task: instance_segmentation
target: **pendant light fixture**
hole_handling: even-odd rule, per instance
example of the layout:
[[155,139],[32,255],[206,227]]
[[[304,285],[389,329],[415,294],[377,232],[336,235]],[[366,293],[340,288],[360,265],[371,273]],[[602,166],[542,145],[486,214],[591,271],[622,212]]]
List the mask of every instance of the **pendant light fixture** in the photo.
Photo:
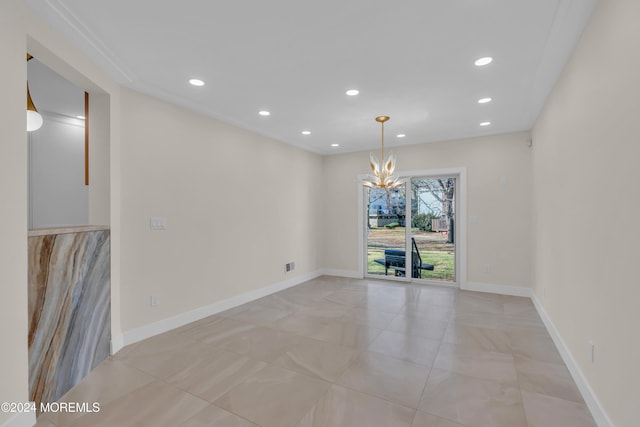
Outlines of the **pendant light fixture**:
[[382,139],[380,162],[371,152],[370,157],[370,167],[373,174],[368,176],[362,183],[366,187],[388,190],[397,188],[404,184],[407,180],[405,179],[400,179],[396,176],[393,176],[393,172],[395,168],[395,156],[391,153],[385,158],[384,143],[384,123],[391,118],[388,116],[379,116],[374,119],[381,124]]
[[[30,132],[37,130],[42,126],[43,122],[43,118],[41,114],[37,110],[34,104],[30,94],[29,87],[27,81],[27,112],[26,110],[27,118],[27,131]],[[27,61],[31,60],[34,57],[27,53]]]

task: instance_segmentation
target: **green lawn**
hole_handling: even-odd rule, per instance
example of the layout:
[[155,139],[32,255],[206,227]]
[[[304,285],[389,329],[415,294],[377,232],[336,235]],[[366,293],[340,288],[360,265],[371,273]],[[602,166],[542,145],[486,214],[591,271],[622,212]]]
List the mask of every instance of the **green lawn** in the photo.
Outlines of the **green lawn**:
[[[454,281],[454,254],[449,252],[429,251],[420,250],[420,254],[424,263],[434,264],[434,271],[422,270],[422,279],[428,279]],[[368,274],[380,274],[384,275],[384,266],[374,261],[374,259],[384,259],[384,249],[373,248],[369,248],[368,255]],[[393,270],[389,269],[389,275],[393,275]]]

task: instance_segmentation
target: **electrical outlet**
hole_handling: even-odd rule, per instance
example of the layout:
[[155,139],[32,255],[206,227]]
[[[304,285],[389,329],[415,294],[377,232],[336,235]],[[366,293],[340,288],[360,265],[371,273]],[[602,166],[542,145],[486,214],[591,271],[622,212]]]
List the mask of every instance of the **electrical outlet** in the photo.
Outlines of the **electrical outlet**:
[[595,362],[595,345],[593,341],[589,341],[588,344],[588,355],[589,359],[593,365]]
[[150,298],[150,306],[153,307],[158,306],[159,304],[159,297],[156,295],[151,295]]
[[295,270],[295,262],[292,262],[290,263],[291,267],[291,271]]

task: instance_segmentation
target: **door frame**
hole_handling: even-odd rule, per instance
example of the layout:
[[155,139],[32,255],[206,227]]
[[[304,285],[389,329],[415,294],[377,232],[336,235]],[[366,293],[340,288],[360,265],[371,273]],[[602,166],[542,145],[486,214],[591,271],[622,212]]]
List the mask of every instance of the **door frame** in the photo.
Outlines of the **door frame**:
[[[402,172],[397,175],[401,178],[425,178],[447,176],[456,178],[456,211],[455,232],[456,239],[455,248],[455,281],[451,282],[423,279],[414,279],[410,277],[398,278],[386,276],[385,280],[393,280],[407,283],[411,283],[457,287],[463,289],[467,282],[467,171],[465,166],[439,169],[428,169]],[[359,276],[363,278],[381,278],[380,276],[367,274],[366,268],[367,262],[367,242],[365,232],[365,213],[367,214],[364,201],[365,190],[361,182],[366,179],[366,175],[358,175],[358,182],[358,247],[360,263],[358,269]],[[406,204],[409,215],[405,218],[408,224],[411,220],[411,203],[409,199]],[[410,244],[410,229],[407,229],[407,237],[405,243],[408,248]]]

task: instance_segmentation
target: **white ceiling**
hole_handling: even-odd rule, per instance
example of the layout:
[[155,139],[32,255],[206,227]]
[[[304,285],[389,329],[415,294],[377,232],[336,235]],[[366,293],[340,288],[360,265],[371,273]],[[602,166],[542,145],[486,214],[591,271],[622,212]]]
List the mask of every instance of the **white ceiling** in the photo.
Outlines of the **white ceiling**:
[[[597,0],[322,0],[237,0],[233,1],[189,0],[27,0],[28,4],[65,35],[116,80],[126,86],[138,90],[308,150],[324,154],[378,148],[380,129],[373,117],[380,115],[392,116],[385,127],[388,145],[414,144],[530,129],[581,33]],[[482,68],[474,66],[475,59],[492,55],[494,63]],[[187,84],[193,76],[207,82],[201,89]],[[360,90],[359,96],[347,97],[344,92],[352,87]],[[481,97],[493,97],[493,102],[481,105],[476,102]],[[262,108],[271,111],[269,118],[257,115]],[[492,126],[480,127],[482,121],[492,121]],[[395,138],[397,133],[407,134],[403,139]],[[311,135],[302,135],[301,130],[311,130]]]

